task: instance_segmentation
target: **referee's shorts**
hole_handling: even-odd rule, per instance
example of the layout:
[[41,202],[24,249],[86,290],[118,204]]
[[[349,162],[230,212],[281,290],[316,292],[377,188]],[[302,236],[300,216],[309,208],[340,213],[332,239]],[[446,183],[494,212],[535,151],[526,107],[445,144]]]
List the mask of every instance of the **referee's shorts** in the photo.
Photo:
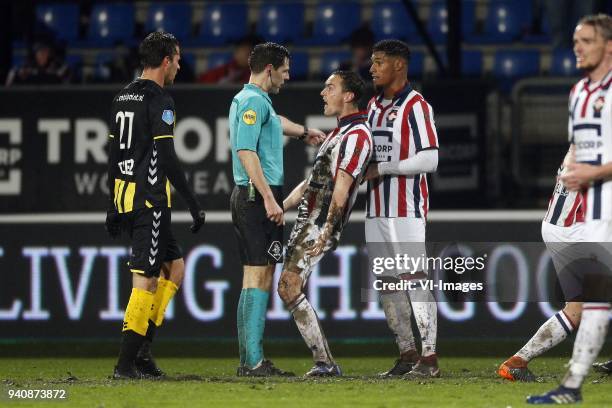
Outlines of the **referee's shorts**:
[[[234,230],[238,243],[238,248],[242,265],[247,266],[264,266],[282,263],[283,257],[283,226],[278,226],[267,218],[263,197],[256,190],[254,202],[248,201],[248,186],[236,186],[231,194],[230,203]],[[276,201],[282,208],[283,197],[282,186],[270,186]]]

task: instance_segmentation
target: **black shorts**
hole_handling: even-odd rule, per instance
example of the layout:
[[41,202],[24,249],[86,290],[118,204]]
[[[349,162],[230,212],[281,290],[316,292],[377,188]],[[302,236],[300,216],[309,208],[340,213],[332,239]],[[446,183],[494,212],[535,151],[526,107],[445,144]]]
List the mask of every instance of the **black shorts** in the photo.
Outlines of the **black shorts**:
[[171,231],[171,209],[166,207],[161,208],[147,208],[136,210],[126,215],[126,229],[130,236],[132,249],[130,254],[129,267],[131,272],[138,273],[148,277],[159,277],[162,263],[171,261],[182,258],[182,253]]
[[[263,198],[257,191],[254,203],[247,201],[249,189],[245,186],[236,186],[233,191],[230,200],[232,219],[242,265],[249,266],[263,266],[282,263],[283,253],[283,226],[278,226],[267,218]],[[282,186],[270,186],[277,202],[282,208]]]

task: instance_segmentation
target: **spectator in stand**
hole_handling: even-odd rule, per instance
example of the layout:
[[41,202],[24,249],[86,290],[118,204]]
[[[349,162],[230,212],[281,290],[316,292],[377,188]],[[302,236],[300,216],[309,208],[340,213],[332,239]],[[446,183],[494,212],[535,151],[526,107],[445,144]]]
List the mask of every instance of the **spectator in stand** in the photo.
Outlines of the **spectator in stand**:
[[249,82],[250,74],[248,59],[253,47],[262,41],[259,37],[253,36],[246,36],[237,42],[232,59],[228,62],[205,72],[198,77],[198,82],[203,83],[230,83],[243,84]]
[[38,41],[33,44],[23,65],[11,69],[6,79],[6,86],[21,85],[31,85],[54,84],[69,83],[71,78],[71,72],[69,68],[60,56],[57,51],[51,43],[46,41]]
[[345,61],[341,64],[339,69],[344,70],[351,70],[357,72],[365,80],[371,78],[371,75],[369,71],[371,63],[370,57],[372,53],[372,49],[374,42],[374,34],[366,25],[352,32],[350,39],[350,44],[352,55],[351,61]]

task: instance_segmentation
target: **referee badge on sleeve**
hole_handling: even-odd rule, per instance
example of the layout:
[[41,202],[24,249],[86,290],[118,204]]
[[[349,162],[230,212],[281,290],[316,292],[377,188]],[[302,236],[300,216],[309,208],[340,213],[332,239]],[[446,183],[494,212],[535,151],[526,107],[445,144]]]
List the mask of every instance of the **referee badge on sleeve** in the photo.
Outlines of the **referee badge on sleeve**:
[[248,125],[252,125],[256,123],[257,117],[256,112],[253,110],[248,110],[243,114],[242,118],[243,122]]
[[171,110],[164,110],[162,114],[162,121],[163,121],[169,125],[172,126],[174,123],[174,112]]
[[277,261],[281,260],[282,254],[282,244],[278,241],[273,241],[270,246],[268,250],[268,254],[274,259]]

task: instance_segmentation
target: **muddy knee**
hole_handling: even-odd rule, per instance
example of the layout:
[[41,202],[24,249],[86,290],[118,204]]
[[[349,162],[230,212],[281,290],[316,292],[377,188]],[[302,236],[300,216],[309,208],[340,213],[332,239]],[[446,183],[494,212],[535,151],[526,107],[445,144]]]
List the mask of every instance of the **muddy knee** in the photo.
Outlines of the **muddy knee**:
[[284,271],[281,275],[278,285],[278,293],[280,297],[283,301],[285,305],[289,306],[298,298],[302,291],[302,279],[297,273],[293,272]]

